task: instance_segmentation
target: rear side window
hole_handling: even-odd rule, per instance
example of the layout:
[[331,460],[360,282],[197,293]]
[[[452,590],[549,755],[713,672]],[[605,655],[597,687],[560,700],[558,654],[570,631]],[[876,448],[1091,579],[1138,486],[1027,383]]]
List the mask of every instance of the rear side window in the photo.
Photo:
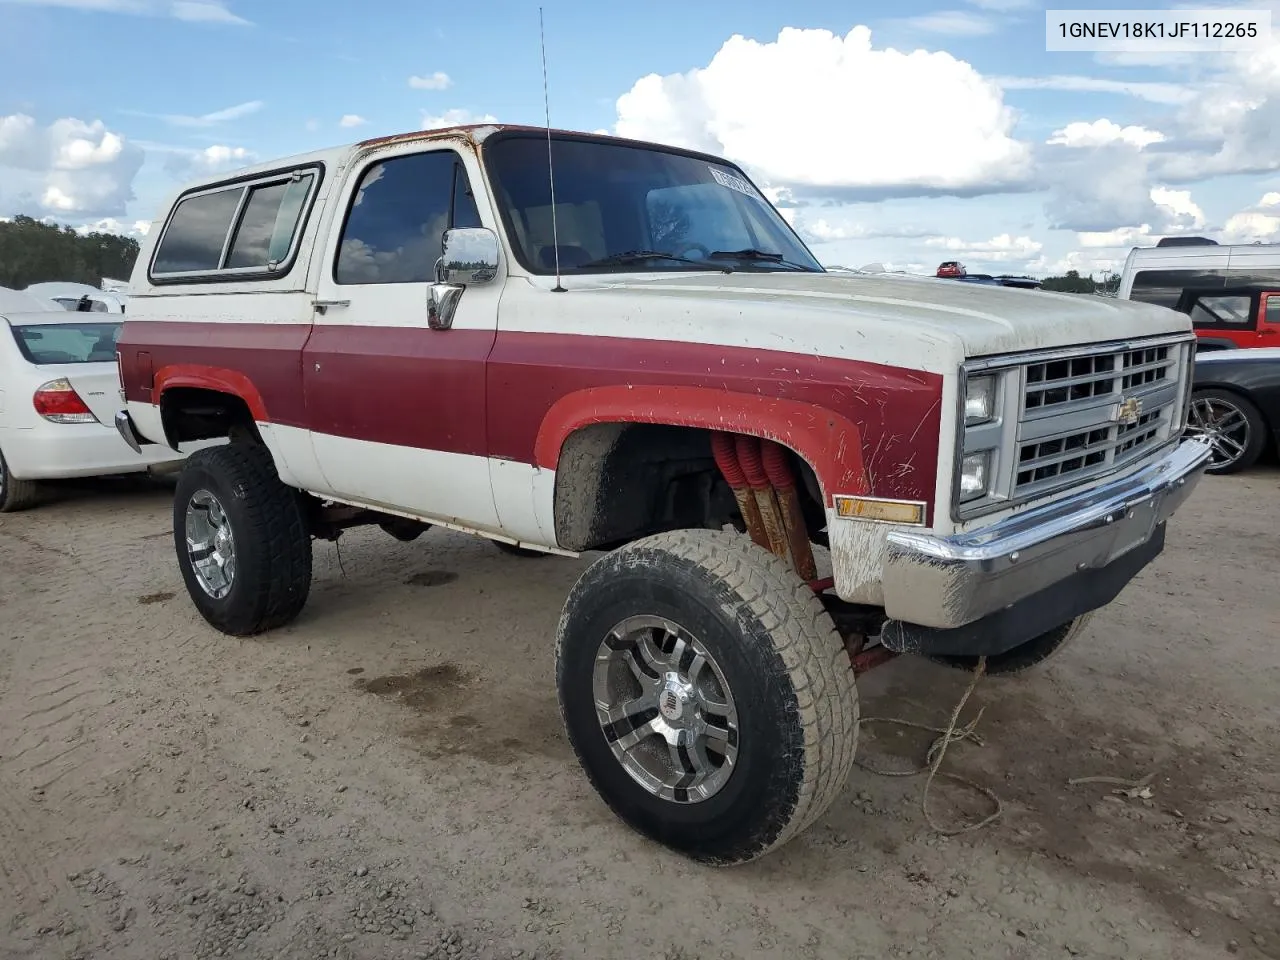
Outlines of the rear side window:
[[1251,318],[1252,298],[1246,295],[1199,295],[1191,308],[1190,315],[1194,326],[1198,328],[1213,327],[1231,327],[1238,328],[1248,326]]
[[176,274],[217,270],[220,266],[224,244],[243,192],[243,188],[235,188],[189,197],[178,205],[158,249],[153,268],[153,274]]
[[255,182],[237,184],[186,197],[178,203],[159,242],[150,271],[153,280],[215,279],[221,274],[228,275],[267,273],[283,277],[291,265],[299,231],[319,176],[315,170],[273,175]]
[[342,234],[334,270],[335,282],[342,284],[426,283],[434,279],[435,265],[442,253],[443,232],[451,227],[479,226],[481,222],[462,162],[454,151],[443,150],[397,157],[371,165],[365,171],[355,192]]
[[64,364],[114,361],[116,357],[116,345],[121,329],[121,323],[85,323],[34,324],[13,326],[12,331],[20,351],[27,361],[34,364]]
[[228,268],[261,267],[283,260],[288,253],[313,177],[308,175],[298,180],[252,188],[245,209],[229,252],[227,264]]

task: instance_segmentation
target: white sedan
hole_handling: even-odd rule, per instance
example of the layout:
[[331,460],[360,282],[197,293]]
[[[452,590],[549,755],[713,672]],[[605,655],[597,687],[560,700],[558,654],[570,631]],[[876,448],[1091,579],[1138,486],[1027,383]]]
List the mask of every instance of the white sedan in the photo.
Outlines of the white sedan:
[[133,473],[176,464],[186,455],[156,444],[140,455],[130,448],[113,425],[120,390],[115,348],[123,317],[100,313],[72,312],[56,307],[19,312],[0,304],[0,513],[22,509],[38,502],[40,480]]

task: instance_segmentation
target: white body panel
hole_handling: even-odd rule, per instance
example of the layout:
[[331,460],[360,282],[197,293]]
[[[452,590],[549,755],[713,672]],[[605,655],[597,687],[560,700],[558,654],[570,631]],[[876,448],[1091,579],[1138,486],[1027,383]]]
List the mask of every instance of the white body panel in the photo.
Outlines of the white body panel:
[[[0,446],[11,473],[18,479],[59,479],[139,472],[154,466],[175,463],[185,455],[160,446],[140,457],[127,445],[115,429],[112,419],[118,407],[118,373],[115,360],[61,364],[33,364],[19,350],[12,327],[30,325],[55,326],[60,323],[111,322],[107,314],[70,313],[55,305],[53,310],[29,314],[10,313],[0,319]],[[66,377],[99,421],[91,423],[56,423],[39,416],[33,404],[34,393],[44,384]]]

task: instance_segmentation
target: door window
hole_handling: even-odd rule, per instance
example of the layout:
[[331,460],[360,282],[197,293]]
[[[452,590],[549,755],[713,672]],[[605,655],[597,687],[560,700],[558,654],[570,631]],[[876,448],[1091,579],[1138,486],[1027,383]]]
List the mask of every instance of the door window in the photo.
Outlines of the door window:
[[1267,325],[1280,328],[1280,292],[1272,292],[1264,295],[1265,311],[1264,320]]
[[1250,326],[1253,298],[1248,295],[1202,295],[1196,298],[1190,312],[1194,327],[1201,329],[1246,329]]
[[354,194],[340,241],[333,277],[338,284],[426,283],[435,280],[435,265],[442,252],[443,233],[452,226],[480,226],[480,219],[464,168],[456,152],[446,150],[395,157],[367,167]]

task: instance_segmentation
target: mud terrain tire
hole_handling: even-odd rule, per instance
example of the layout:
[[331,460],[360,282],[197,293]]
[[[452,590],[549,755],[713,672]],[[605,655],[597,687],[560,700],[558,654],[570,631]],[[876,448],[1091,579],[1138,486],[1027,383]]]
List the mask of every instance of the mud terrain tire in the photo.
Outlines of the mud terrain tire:
[[[782,561],[739,534],[709,530],[668,532],[643,539],[603,556],[583,573],[566,601],[558,628],[556,664],[561,713],[572,745],[590,781],[615,814],[639,832],[698,861],[716,864],[745,863],[771,851],[812,825],[844,790],[852,767],[858,737],[858,700],[850,660],[832,620],[810,588]],[[596,709],[597,654],[624,650],[631,673],[643,647],[603,643],[633,618],[667,620],[703,647],[724,680],[736,711],[735,762],[716,792],[700,800],[665,798],[635,777],[617,756]],[[660,691],[646,715],[663,722],[669,716]],[[672,647],[670,663],[697,662],[689,647]],[[658,630],[657,649],[676,641],[671,633]],[[653,735],[657,750],[679,750]],[[610,722],[613,742],[621,739],[619,724]],[[652,673],[651,686],[672,673]],[[637,712],[634,726],[644,726]]]
[[[270,452],[259,443],[237,442],[198,450],[186,459],[175,489],[173,515],[175,551],[190,597],[203,617],[219,631],[235,636],[249,636],[277,628],[291,622],[305,606],[312,578],[312,548],[302,503],[298,493],[280,481]],[[215,499],[233,540],[235,566],[229,589],[223,596],[214,596],[202,584],[187,546],[187,512],[195,497],[206,500],[208,494]]]

